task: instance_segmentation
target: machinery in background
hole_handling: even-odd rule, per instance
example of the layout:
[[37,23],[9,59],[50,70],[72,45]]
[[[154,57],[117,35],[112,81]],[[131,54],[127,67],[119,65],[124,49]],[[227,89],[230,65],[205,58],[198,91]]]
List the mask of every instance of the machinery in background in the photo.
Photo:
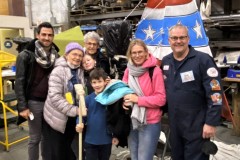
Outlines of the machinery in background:
[[[119,12],[134,9],[132,8],[136,7],[140,0],[89,0],[81,1],[83,0],[79,0],[71,7],[72,9],[71,13],[74,15],[86,15],[97,14],[106,13]],[[147,0],[143,0],[142,2],[138,7],[143,9]]]
[[211,48],[213,56],[217,64],[221,70],[221,76],[223,77],[236,78],[240,78],[239,74],[240,70],[239,66],[240,58],[239,60],[240,54],[240,16],[240,0],[211,0],[211,14],[209,18],[204,20],[204,24],[209,38],[209,45]]

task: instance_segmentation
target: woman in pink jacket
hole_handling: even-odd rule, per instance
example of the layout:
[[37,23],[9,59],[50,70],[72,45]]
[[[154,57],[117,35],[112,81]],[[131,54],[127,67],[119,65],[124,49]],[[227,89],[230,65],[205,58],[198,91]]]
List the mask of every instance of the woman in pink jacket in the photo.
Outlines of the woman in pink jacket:
[[[128,63],[127,68],[124,73],[123,80],[125,82],[135,91],[135,94],[129,94],[124,97],[124,101],[123,108],[127,110],[131,110],[132,128],[129,137],[129,146],[132,160],[149,160],[153,159],[154,154],[156,150],[161,128],[160,122],[162,114],[161,107],[165,105],[166,100],[166,96],[163,77],[161,69],[157,66],[157,59],[151,55],[148,51],[147,47],[142,40],[136,39],[131,42],[128,49],[127,53]],[[153,70],[152,75],[150,72],[151,68]]]

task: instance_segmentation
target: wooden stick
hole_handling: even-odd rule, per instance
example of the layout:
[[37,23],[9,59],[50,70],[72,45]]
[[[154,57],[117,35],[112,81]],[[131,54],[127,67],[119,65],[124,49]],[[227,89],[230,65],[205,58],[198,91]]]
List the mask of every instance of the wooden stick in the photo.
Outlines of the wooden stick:
[[[79,132],[79,160],[82,160],[82,132]],[[80,106],[81,108],[81,99],[79,99],[79,124],[83,123],[82,122],[82,112]]]
[[[75,90],[79,98],[79,124],[83,123],[82,122],[82,116],[86,116],[87,115],[86,110],[84,95],[84,90],[82,84],[76,84],[74,85],[75,89]],[[79,132],[79,160],[82,160],[82,132]]]

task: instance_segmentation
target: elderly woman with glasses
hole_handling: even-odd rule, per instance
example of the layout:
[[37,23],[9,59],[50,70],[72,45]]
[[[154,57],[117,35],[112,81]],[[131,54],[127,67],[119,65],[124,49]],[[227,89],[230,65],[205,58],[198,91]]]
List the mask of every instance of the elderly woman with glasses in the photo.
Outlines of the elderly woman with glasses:
[[99,41],[100,43],[100,37],[96,32],[92,31],[93,32],[88,32],[88,33],[84,35],[84,45],[85,53],[88,54],[92,55],[96,61],[96,67],[98,67],[103,68],[105,72],[109,75],[110,75],[110,66],[108,58],[105,54],[104,56],[103,54],[100,50],[100,46]]
[[[124,96],[124,101],[123,108],[127,110],[132,110],[131,115],[131,124],[132,126],[129,137],[129,145],[131,157],[132,160],[149,160],[153,159],[154,154],[156,150],[159,137],[160,133],[160,122],[162,115],[161,106],[164,106],[166,101],[166,96],[163,77],[161,69],[157,66],[157,59],[151,55],[148,51],[147,47],[142,40],[137,39],[132,41],[129,45],[127,53],[128,64],[123,77],[123,81],[128,83],[129,87],[134,90],[135,93]],[[150,72],[151,67],[153,71],[151,76]]]
[[43,158],[49,160],[67,160],[65,159],[73,160],[77,160],[71,147],[72,142],[76,133],[75,128],[76,124],[76,120],[78,113],[78,109],[77,96],[74,87],[75,84],[84,84],[84,70],[80,68],[84,53],[82,46],[74,42],[72,42],[67,45],[65,50],[65,54],[56,61],[54,69],[50,75],[49,82],[49,90],[46,102],[44,108],[44,116],[45,122],[43,125],[43,135],[44,139],[43,146]]

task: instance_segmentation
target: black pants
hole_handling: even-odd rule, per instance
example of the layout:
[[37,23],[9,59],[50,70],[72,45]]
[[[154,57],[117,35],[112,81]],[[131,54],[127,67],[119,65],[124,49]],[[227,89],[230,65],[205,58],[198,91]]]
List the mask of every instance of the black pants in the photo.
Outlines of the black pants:
[[86,160],[109,160],[111,153],[112,144],[100,145],[96,145],[85,143],[84,146],[86,151],[85,152],[86,156]]
[[170,130],[171,130],[170,135],[170,139],[172,158],[174,160],[209,160],[209,155],[204,154],[202,151],[202,147],[204,143],[205,142],[210,140],[208,139],[203,139],[202,136],[203,128],[205,117],[205,110],[196,108],[191,109],[182,107],[184,108],[177,108],[173,111],[169,110]]
[[53,129],[45,122],[43,122],[43,140],[44,138],[43,147],[43,152],[42,156],[43,160],[76,160],[76,157],[71,147],[72,142],[76,133],[75,129],[76,125],[76,118],[70,117],[69,116],[66,127],[65,132],[64,134],[57,131]]

